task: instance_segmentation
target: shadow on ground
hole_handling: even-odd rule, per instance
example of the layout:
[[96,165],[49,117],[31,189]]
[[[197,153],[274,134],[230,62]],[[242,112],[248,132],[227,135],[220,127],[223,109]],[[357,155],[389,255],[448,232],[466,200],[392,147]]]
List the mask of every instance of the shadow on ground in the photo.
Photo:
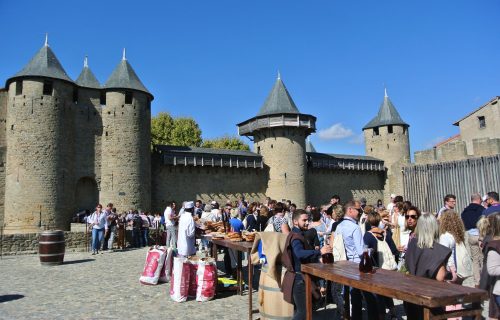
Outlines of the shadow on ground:
[[24,295],[16,294],[8,294],[6,295],[0,295],[0,303],[7,302],[24,298]]
[[80,260],[74,260],[68,261],[64,261],[63,265],[67,265],[76,264],[84,263],[88,262],[95,261],[95,259],[82,259]]

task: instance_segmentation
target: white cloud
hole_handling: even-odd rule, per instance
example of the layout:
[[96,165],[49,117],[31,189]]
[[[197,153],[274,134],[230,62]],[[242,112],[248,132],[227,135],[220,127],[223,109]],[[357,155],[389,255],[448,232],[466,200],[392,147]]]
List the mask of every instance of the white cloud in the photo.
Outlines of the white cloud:
[[353,136],[353,131],[350,129],[345,127],[340,123],[336,123],[329,127],[330,128],[323,129],[318,132],[318,135],[321,139],[326,140],[335,140],[342,139]]
[[360,134],[353,136],[348,142],[352,144],[360,145],[364,143],[364,137],[363,133],[360,133]]

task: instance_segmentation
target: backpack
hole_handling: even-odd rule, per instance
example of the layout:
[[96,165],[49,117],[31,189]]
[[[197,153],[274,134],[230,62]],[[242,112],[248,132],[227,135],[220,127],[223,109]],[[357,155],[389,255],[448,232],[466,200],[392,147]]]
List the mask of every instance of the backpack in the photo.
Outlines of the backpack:
[[133,221],[133,227],[134,229],[138,229],[142,228],[143,221],[141,217],[139,215],[135,215],[137,216],[134,216]]
[[473,276],[472,265],[472,260],[470,254],[465,245],[465,241],[455,245],[454,256],[455,263],[457,276],[463,279]]
[[374,234],[374,236],[377,241],[377,252],[379,264],[382,269],[389,270],[396,270],[398,266],[397,265],[395,258],[391,251],[389,246],[385,240],[386,239],[382,240],[378,239]]

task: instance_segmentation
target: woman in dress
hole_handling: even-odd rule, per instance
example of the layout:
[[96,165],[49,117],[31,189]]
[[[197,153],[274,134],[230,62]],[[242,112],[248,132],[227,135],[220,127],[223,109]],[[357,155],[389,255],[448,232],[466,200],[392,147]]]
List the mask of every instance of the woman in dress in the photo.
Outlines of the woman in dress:
[[[415,237],[409,241],[405,257],[405,263],[409,273],[413,275],[441,281],[445,280],[447,262],[452,253],[450,249],[440,244],[439,243],[439,227],[436,218],[430,213],[423,213],[418,220],[415,231]],[[405,302],[404,304],[407,317],[408,320],[419,319],[423,319],[423,307]]]
[[483,225],[488,227],[484,238],[487,238],[487,243],[485,242],[483,253],[485,259],[481,276],[481,281],[480,288],[489,291],[490,295],[489,306],[489,315],[490,319],[500,319],[500,281],[496,281],[500,278],[500,213],[490,214],[487,218],[488,223]]
[[284,206],[281,202],[277,202],[274,208],[274,215],[269,219],[268,224],[272,224],[275,232],[281,232],[284,234],[288,234],[290,231],[287,218],[284,215]]
[[403,210],[403,202],[396,202],[393,207],[393,218],[392,223],[395,227],[394,230],[394,240],[399,250],[405,244],[407,243],[407,239],[405,242],[406,235],[405,226],[406,225],[405,220],[405,216]]

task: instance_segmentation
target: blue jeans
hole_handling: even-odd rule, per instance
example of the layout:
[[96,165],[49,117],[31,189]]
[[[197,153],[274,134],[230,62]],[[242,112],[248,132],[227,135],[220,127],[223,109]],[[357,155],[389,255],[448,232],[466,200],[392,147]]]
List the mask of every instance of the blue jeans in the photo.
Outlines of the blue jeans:
[[306,299],[305,284],[304,280],[300,277],[295,276],[294,283],[292,291],[293,300],[295,309],[294,312],[293,320],[306,320],[306,310],[307,312],[306,303]]
[[104,233],[104,229],[99,229],[93,228],[92,231],[92,250],[94,251],[98,251],[100,248],[101,243],[103,239]]
[[141,233],[142,237],[141,246],[144,247],[149,245],[149,228],[143,228]]

